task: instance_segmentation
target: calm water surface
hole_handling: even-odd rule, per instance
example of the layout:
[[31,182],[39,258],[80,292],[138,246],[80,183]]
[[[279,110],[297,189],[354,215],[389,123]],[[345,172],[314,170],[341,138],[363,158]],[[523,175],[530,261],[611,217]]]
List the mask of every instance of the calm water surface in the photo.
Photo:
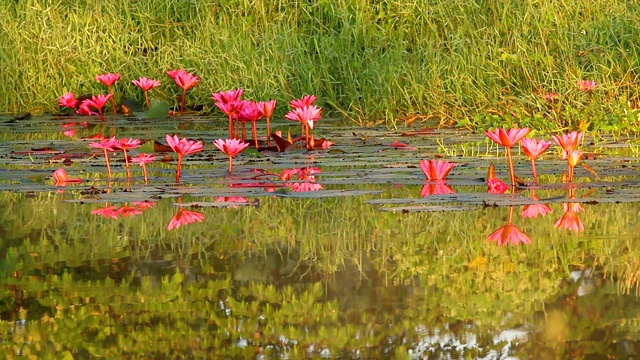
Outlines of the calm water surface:
[[[224,138],[225,120],[197,117],[163,120],[107,119],[45,117],[17,120],[6,116],[0,125],[0,271],[0,353],[7,358],[227,358],[231,359],[368,358],[461,359],[635,358],[640,356],[638,282],[640,272],[638,152],[640,145],[634,137],[586,137],[582,149],[588,153],[572,187],[561,183],[560,175],[566,166],[554,147],[538,161],[539,185],[532,186],[530,163],[518,154],[515,169],[526,185],[513,194],[488,195],[485,179],[489,163],[495,163],[500,178],[508,180],[504,153],[480,135],[449,129],[424,131],[420,126],[398,130],[353,128],[322,119],[314,133],[336,143],[329,150],[248,151],[236,158],[233,173],[227,173],[226,157],[212,146],[213,139]],[[127,179],[122,154],[111,154],[114,178],[109,181],[102,153],[89,147],[88,137],[100,134],[148,141],[130,154],[153,153],[159,160],[147,165],[150,179],[145,185],[140,166],[132,164],[132,178]],[[172,133],[205,141],[205,151],[185,158],[181,184],[175,184],[175,155],[155,151],[153,141]],[[438,157],[457,163],[444,185],[425,183],[418,161]],[[489,235],[509,224],[528,236],[530,244],[499,246]],[[60,167],[83,183],[55,187],[50,174]],[[276,130],[297,132],[299,128],[284,120],[276,122]]]

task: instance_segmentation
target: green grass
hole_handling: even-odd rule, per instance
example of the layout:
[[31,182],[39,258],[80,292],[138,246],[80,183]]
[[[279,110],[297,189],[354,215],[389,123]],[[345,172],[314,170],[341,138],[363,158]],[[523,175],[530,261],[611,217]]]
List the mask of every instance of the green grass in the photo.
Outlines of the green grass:
[[[317,94],[326,116],[342,116],[361,125],[383,122],[392,127],[408,119],[434,118],[441,124],[484,128],[493,124],[492,116],[514,115],[516,122],[537,124],[548,130],[579,128],[608,131],[636,124],[636,116],[627,116],[638,100],[637,71],[639,57],[634,42],[640,35],[640,3],[620,0],[596,0],[588,2],[547,1],[421,0],[405,1],[323,0],[311,2],[290,0],[156,1],[122,0],[96,3],[85,1],[0,1],[0,64],[5,75],[0,85],[0,112],[53,111],[57,106],[56,98],[68,90],[81,94],[105,92],[94,76],[107,72],[121,72],[122,78],[116,85],[116,98],[143,96],[129,81],[143,75],[163,81],[161,88],[151,91],[152,96],[174,101],[177,90],[165,73],[169,69],[184,68],[201,76],[201,81],[188,95],[188,105],[202,104],[214,112],[211,92],[240,87],[245,88],[247,97],[260,100],[279,99],[278,116],[285,114],[287,101],[310,93]],[[595,80],[599,86],[593,93],[580,93],[575,83],[581,79]],[[562,95],[557,102],[550,104],[540,97],[548,90]]]

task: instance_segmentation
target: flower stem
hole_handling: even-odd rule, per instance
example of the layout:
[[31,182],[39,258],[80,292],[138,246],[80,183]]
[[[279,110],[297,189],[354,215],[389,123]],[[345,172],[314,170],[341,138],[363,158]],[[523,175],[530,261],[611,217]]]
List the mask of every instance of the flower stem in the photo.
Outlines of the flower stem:
[[232,139],[234,138],[234,124],[233,119],[231,115],[229,115],[229,138]]
[[125,162],[127,176],[128,180],[130,178],[130,174],[129,163],[126,148],[123,148],[123,150]]
[[516,178],[514,169],[514,165],[512,157],[512,150],[509,146],[506,149],[508,163],[509,167],[511,184],[512,184],[512,187],[515,187],[516,183]]
[[111,178],[112,178],[112,173],[110,165],[110,161],[108,155],[107,149],[105,148],[103,148],[105,158],[106,162],[106,164],[108,172],[108,177]]
[[568,167],[568,182],[571,183],[573,182],[574,176],[574,167],[569,164]]
[[145,98],[147,107],[148,109],[150,106],[150,101],[148,95],[148,91],[144,91]]
[[267,128],[266,126],[267,134],[267,146],[270,146],[271,131],[270,130],[270,117],[267,117],[266,121],[267,123]]
[[144,177],[144,183],[147,184],[148,182],[148,178],[146,166],[143,162],[142,166]]
[[532,168],[533,178],[535,183],[537,183],[538,179],[537,171],[536,168],[535,159],[533,159],[531,160]]
[[228,156],[229,162],[228,170],[230,174],[232,171],[232,156],[230,155]]
[[110,86],[108,86],[108,90],[111,95],[112,95],[110,99],[112,104],[113,113],[115,114],[117,113],[115,100],[114,100],[112,87]]
[[183,92],[181,102],[180,115],[183,115],[184,111],[185,102],[186,94],[186,89],[184,89]]
[[181,170],[182,159],[182,155],[178,154],[178,161],[176,173],[176,183],[178,183],[180,182]]
[[259,147],[257,134],[256,121],[252,121],[252,136],[254,140],[255,148],[258,149]]

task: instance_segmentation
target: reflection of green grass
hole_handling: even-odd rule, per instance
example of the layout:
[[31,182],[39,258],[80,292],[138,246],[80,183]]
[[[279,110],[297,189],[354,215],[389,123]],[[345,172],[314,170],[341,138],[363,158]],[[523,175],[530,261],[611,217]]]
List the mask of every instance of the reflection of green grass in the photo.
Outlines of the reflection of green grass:
[[[89,3],[8,2],[0,10],[2,37],[0,65],[9,76],[1,85],[0,112],[27,110],[50,110],[56,106],[56,97],[67,91],[85,94],[106,91],[94,78],[107,71],[123,73],[115,89],[117,98],[143,96],[129,81],[142,75],[160,79],[164,84],[150,95],[172,100],[177,91],[164,71],[180,67],[195,70],[202,80],[189,94],[189,103],[211,106],[210,92],[237,87],[247,88],[247,96],[258,99],[277,98],[281,103],[305,93],[317,93],[322,106],[363,125],[381,118],[393,126],[399,117],[432,116],[444,123],[458,122],[480,128],[504,116],[547,130],[583,125],[597,130],[620,131],[637,123],[628,101],[634,102],[637,96],[633,69],[638,59],[632,39],[638,37],[639,4],[626,1],[548,2],[541,5],[528,2],[496,2],[488,4],[474,1],[408,2],[322,1],[312,4],[296,1],[266,2],[237,1],[212,4],[207,1],[146,1]],[[598,81],[598,88],[588,95],[577,90],[576,82],[584,78]],[[559,101],[549,104],[541,97],[547,90],[561,94]]]

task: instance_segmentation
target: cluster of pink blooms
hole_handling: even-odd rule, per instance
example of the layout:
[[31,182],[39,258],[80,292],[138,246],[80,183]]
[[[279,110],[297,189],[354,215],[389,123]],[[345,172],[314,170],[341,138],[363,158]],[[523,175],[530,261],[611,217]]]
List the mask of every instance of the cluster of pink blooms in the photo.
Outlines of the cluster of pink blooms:
[[[486,179],[489,193],[500,194],[504,193],[508,190],[515,191],[518,179],[515,173],[512,155],[512,147],[520,143],[521,149],[531,162],[532,168],[533,182],[537,184],[538,178],[535,161],[550,148],[552,142],[525,137],[530,133],[530,128],[514,128],[510,129],[496,129],[492,131],[486,131],[485,135],[494,142],[505,148],[510,175],[511,187],[497,177],[494,165],[490,164],[488,174]],[[444,194],[450,194],[455,192],[446,182],[446,177],[454,167],[456,163],[433,159],[420,161],[420,166],[427,180],[421,192],[421,196]],[[570,183],[574,182],[574,169],[583,156],[583,152],[577,149],[583,138],[583,133],[575,131],[565,134],[552,136],[552,140],[561,148],[561,158],[567,161],[568,169],[567,173],[563,175],[563,180]],[[490,235],[489,240],[497,242],[499,245],[529,243],[529,237],[512,223],[513,206],[511,208],[508,223]],[[554,227],[568,229],[574,231],[584,231],[584,226],[576,214],[582,209],[581,204],[574,202],[563,203],[564,215],[554,223]],[[535,203],[529,205],[525,205],[522,212],[522,217],[529,218],[544,216],[552,211],[549,205],[541,203]],[[573,188],[570,189],[569,199],[574,199]],[[533,190],[532,195],[532,200],[539,201]]]

